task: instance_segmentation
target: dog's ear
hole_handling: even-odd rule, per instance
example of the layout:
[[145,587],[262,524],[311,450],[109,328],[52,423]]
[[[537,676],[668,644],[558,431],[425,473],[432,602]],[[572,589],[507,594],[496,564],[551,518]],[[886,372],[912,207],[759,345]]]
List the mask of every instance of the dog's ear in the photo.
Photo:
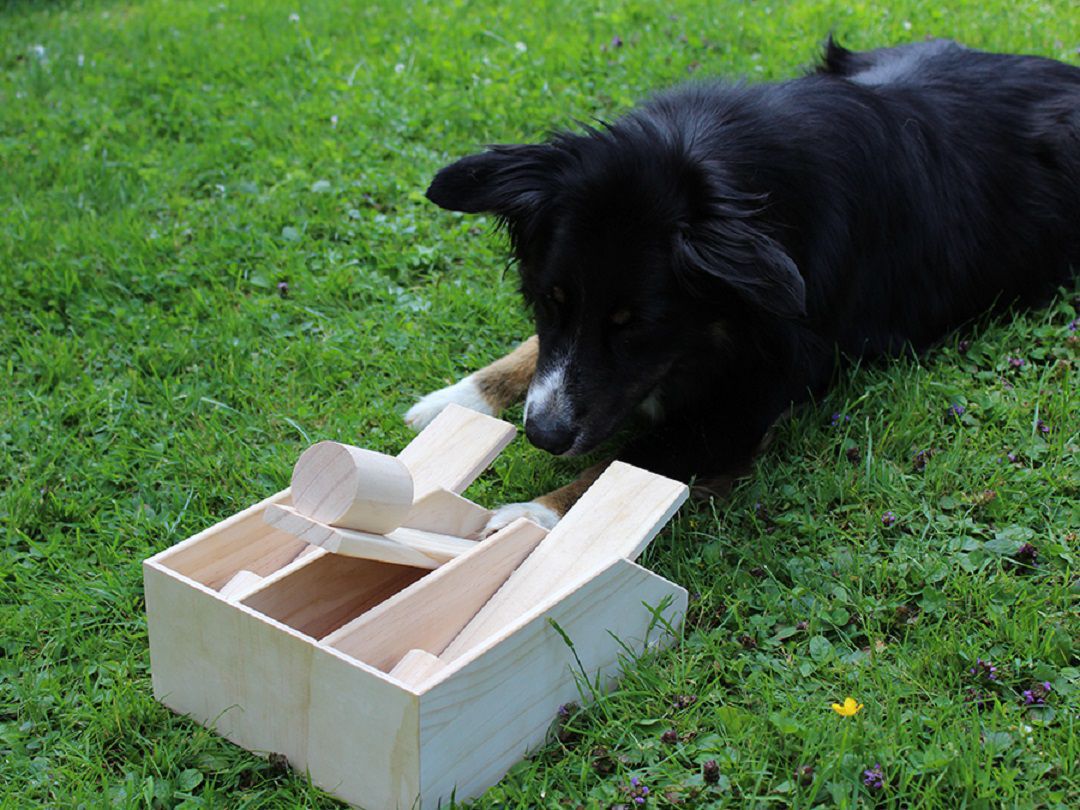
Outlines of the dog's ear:
[[511,222],[518,221],[539,211],[548,195],[556,159],[556,149],[547,145],[499,145],[485,152],[463,158],[439,171],[426,192],[428,199],[445,209],[470,213],[490,212]]
[[795,263],[781,244],[762,231],[754,220],[755,212],[740,206],[723,205],[710,211],[709,215],[680,230],[676,237],[677,268],[684,283],[701,293],[709,281],[716,282],[733,291],[749,304],[780,317],[797,318],[806,315],[806,294],[804,281]]

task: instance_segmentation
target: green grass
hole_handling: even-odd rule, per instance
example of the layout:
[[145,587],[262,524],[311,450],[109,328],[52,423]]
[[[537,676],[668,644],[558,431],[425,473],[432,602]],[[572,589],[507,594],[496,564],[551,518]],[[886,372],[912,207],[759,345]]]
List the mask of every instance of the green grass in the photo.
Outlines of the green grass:
[[[528,332],[502,241],[483,220],[440,213],[420,195],[441,164],[488,142],[535,140],[550,128],[617,114],[650,91],[696,75],[787,78],[809,63],[829,29],[855,47],[949,35],[977,47],[1034,52],[1078,63],[1080,19],[1071,3],[991,0],[951,10],[936,2],[445,2],[373,3],[152,0],[145,2],[8,2],[0,12],[0,807],[338,807],[301,775],[277,770],[152,701],[139,561],[285,485],[295,454],[311,440],[339,437],[393,452],[409,438],[399,416],[415,397],[493,359]],[[728,501],[686,508],[646,553],[645,563],[698,594],[679,646],[629,664],[622,686],[573,715],[550,744],[475,803],[479,807],[626,805],[632,776],[650,787],[649,806],[1065,807],[1080,804],[1077,530],[1080,525],[1080,333],[1068,330],[1080,304],[1073,289],[1044,310],[981,324],[921,359],[845,373],[827,401],[800,410]],[[484,503],[521,499],[571,476],[575,465],[546,457],[519,439],[470,492]],[[1024,708],[1021,693],[1042,680],[1052,684],[1045,708]],[[997,681],[982,684],[967,672],[979,657],[997,665]],[[828,707],[851,694],[866,707],[847,720]],[[875,792],[862,785],[862,771],[880,762],[886,787]],[[1024,541],[1038,550],[1033,566],[1013,560]],[[716,785],[702,779],[706,760],[719,765]]]

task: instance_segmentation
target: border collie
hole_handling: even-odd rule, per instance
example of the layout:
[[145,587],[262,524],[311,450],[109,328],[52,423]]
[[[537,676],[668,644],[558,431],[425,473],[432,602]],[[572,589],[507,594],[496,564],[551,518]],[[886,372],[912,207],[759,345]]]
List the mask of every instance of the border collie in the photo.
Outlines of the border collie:
[[[621,459],[685,481],[743,472],[774,421],[793,405],[824,390],[840,358],[870,358],[923,349],[966,321],[994,308],[1038,302],[1073,277],[1080,262],[1080,69],[1048,58],[984,53],[941,40],[859,53],[828,41],[822,65],[812,74],[780,83],[700,83],[669,91],[605,127],[558,134],[538,145],[499,145],[442,168],[427,191],[428,199],[449,210],[492,213],[505,225],[520,272],[522,291],[535,316],[537,334],[504,359],[420,400],[405,417],[419,429],[452,401],[492,414],[526,396],[525,431],[532,444],[559,456],[586,453],[611,436],[637,408],[654,418],[618,452]],[[599,472],[595,467],[576,483],[529,503],[502,507],[492,529],[524,514],[550,527]]]

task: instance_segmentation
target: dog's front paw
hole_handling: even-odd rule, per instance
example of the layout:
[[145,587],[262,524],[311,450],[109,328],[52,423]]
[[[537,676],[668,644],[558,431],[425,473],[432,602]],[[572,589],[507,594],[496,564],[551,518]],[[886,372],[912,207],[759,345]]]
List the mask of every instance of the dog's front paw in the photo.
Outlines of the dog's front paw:
[[559,515],[549,508],[535,501],[528,502],[507,504],[495,509],[482,534],[484,538],[504,528],[519,518],[526,518],[549,530],[553,528],[559,520]]
[[426,395],[410,408],[405,415],[405,421],[412,429],[418,431],[430,424],[441,411],[451,404],[457,404],[487,415],[495,415],[494,410],[474,380],[474,375],[469,375],[453,385],[437,390]]

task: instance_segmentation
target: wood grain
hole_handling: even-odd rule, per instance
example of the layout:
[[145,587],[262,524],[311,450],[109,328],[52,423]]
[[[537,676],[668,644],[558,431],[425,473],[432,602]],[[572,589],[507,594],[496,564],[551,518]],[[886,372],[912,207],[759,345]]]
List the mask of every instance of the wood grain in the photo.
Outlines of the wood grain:
[[422,649],[434,654],[440,653],[507,578],[514,569],[536,546],[547,533],[544,529],[525,519],[519,519],[480,543],[474,548],[325,638],[324,643],[388,673],[410,649]]
[[619,558],[635,559],[687,498],[689,490],[684,484],[620,462],[613,462],[448,646],[440,654],[445,661],[452,661],[485,640],[502,632],[528,611],[539,605],[552,603],[562,594],[574,589]]
[[460,494],[494,459],[516,434],[516,428],[511,424],[451,403],[397,456],[411,472],[414,488],[414,500],[420,500],[435,490],[443,489]]

